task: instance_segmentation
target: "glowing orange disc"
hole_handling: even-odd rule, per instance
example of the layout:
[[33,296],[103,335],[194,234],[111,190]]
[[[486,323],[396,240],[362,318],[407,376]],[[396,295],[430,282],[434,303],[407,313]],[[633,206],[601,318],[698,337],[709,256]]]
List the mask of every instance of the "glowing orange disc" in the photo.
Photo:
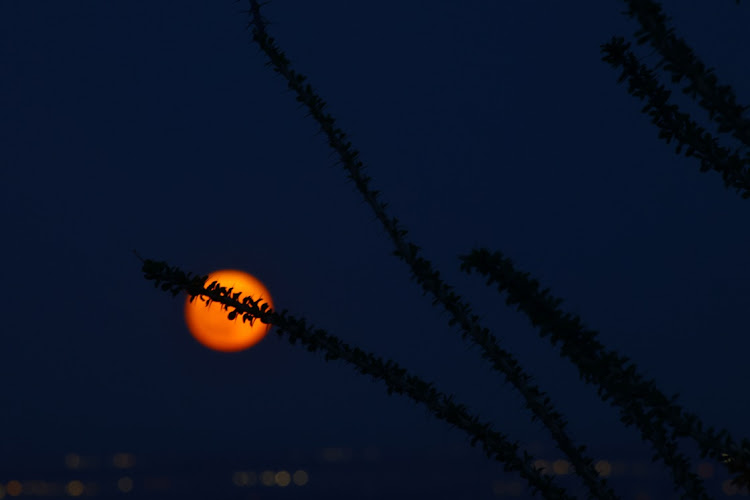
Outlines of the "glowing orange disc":
[[[265,324],[256,319],[251,327],[249,322],[243,322],[240,314],[233,320],[228,320],[228,313],[234,309],[223,310],[220,303],[213,302],[207,307],[205,302],[197,298],[191,303],[188,296],[185,305],[185,318],[188,328],[195,339],[206,347],[219,351],[232,352],[243,350],[252,346],[259,342],[270,330],[271,325]],[[262,282],[250,274],[236,270],[220,270],[209,274],[206,286],[216,280],[223,288],[233,288],[232,293],[241,292],[240,301],[248,295],[254,300],[262,299],[262,303],[268,303],[269,307],[273,309],[273,303],[269,292]]]

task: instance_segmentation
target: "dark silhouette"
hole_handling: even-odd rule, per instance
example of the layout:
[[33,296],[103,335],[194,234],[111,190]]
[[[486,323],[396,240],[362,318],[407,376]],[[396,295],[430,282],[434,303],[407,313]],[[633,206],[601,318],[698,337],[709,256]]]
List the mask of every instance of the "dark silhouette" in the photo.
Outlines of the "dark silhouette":
[[[464,272],[478,272],[507,296],[506,304],[516,306],[553,345],[560,344],[560,355],[576,364],[582,380],[595,385],[602,400],[618,407],[624,425],[635,425],[654,450],[654,460],[661,459],[671,470],[676,490],[682,490],[684,498],[709,499],[702,482],[691,470],[690,460],[677,449],[677,437],[692,437],[703,454],[725,464],[737,486],[750,486],[750,440],[736,441],[724,430],[706,429],[698,417],[677,405],[677,395],[669,397],[657,389],[655,382],[644,378],[633,363],[596,341],[597,332],[586,328],[578,317],[560,310],[561,299],[552,296],[549,289],[540,290],[538,281],[518,269],[501,252],[478,248],[459,258]],[[576,445],[566,433],[566,420],[553,407],[548,396],[535,385],[512,354],[501,347],[493,334],[479,323],[469,304],[440,278],[440,274],[420,253],[420,248],[408,240],[407,233],[370,186],[371,180],[346,134],[335,126],[335,119],[324,111],[326,105],[303,76],[295,71],[266,29],[267,23],[256,0],[248,0],[252,37],[267,56],[273,69],[283,77],[321,129],[349,177],[382,224],[394,245],[393,253],[410,267],[412,277],[449,316],[449,325],[459,325],[463,339],[480,347],[482,357],[521,393],[533,417],[545,425],[590,492],[591,498],[614,499],[619,498],[597,471],[584,446]],[[517,444],[433,386],[394,363],[347,344],[323,330],[315,328],[284,310],[277,313],[266,304],[226,289],[216,282],[206,284],[207,276],[194,276],[164,262],[142,259],[145,277],[175,296],[184,290],[193,299],[219,302],[231,318],[271,324],[293,344],[299,341],[310,351],[324,350],[326,360],[342,359],[352,364],[358,371],[385,382],[388,392],[405,394],[428,407],[432,414],[467,432],[473,445],[480,444],[489,457],[505,463],[505,469],[517,472],[548,500],[572,498],[532,464],[534,458],[525,453],[519,457]],[[654,71],[639,62],[622,37],[616,37],[601,46],[604,61],[622,70],[618,82],[628,81],[628,92],[648,102],[642,111],[651,115],[662,139],[678,141],[676,152],[700,159],[700,171],[714,170],[721,173],[726,187],[732,187],[744,198],[750,198],[750,156],[718,145],[718,140],[668,102],[670,92],[657,82]],[[719,86],[717,77],[699,61],[687,44],[675,35],[658,3],[648,0],[626,0],[628,14],[642,25],[635,35],[639,44],[649,43],[662,58],[654,69],[662,67],[672,74],[672,83],[688,80],[684,91],[710,112],[710,119],[717,122],[719,132],[729,132],[746,146],[750,146],[750,122],[742,116],[747,107],[738,106],[730,86]]]

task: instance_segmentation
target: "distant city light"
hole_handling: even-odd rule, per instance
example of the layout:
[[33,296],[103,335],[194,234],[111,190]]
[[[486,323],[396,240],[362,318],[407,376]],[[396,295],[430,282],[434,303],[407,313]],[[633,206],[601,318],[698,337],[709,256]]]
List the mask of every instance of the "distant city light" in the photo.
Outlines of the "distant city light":
[[85,489],[83,483],[78,480],[74,480],[67,483],[66,488],[66,492],[69,496],[73,496],[75,497],[79,496],[83,494]]
[[23,489],[22,485],[19,481],[15,480],[10,480],[6,485],[6,491],[8,495],[13,496],[18,496],[22,493]]
[[552,468],[553,472],[558,475],[567,475],[570,471],[570,463],[566,460],[559,459],[554,462]]
[[[251,470],[241,468],[225,470],[206,470],[206,475],[185,477],[177,473],[156,469],[146,459],[135,471],[135,456],[131,453],[118,452],[114,454],[93,456],[70,453],[64,456],[64,470],[57,457],[57,467],[66,475],[45,479],[24,473],[6,471],[23,480],[0,478],[0,500],[7,500],[18,497],[54,498],[73,497],[109,497],[116,491],[132,498],[139,496],[131,494],[137,481],[139,494],[154,491],[189,491],[195,481],[209,481],[216,490],[227,487],[256,488],[259,484],[266,487],[293,488],[309,485],[309,470],[284,468],[284,463],[268,463],[272,468]],[[633,485],[630,500],[657,500],[663,497],[650,482],[659,472],[657,468],[643,460],[618,460],[598,459],[594,466],[599,476],[618,479],[627,478]],[[350,469],[350,465],[342,466],[342,462],[355,460],[354,470],[378,467],[370,462],[378,448],[366,448],[355,450],[345,447],[328,447],[315,449],[307,458],[332,463],[329,467],[323,465],[320,483],[348,479],[341,475],[344,469]],[[750,492],[731,484],[731,479],[723,480],[726,475],[718,471],[715,464],[698,461],[694,469],[699,477],[712,482],[716,492],[722,491],[722,499],[729,496],[748,497]],[[488,480],[482,487],[485,492],[504,498],[528,498],[526,483],[503,475]],[[574,465],[557,454],[550,457],[536,459],[532,465],[546,475],[569,476],[575,472]],[[458,474],[451,478],[437,466],[436,472],[414,473],[404,480],[419,481],[427,477],[439,479],[426,487],[439,489],[458,482]],[[305,459],[303,453],[299,452],[291,459],[294,464]],[[536,457],[545,457],[544,451],[539,450]],[[111,468],[101,468],[101,464],[109,462]]]
[[274,472],[269,470],[266,470],[262,472],[261,477],[261,483],[266,486],[273,486],[275,483],[275,476]]
[[127,476],[125,476],[118,479],[117,486],[120,491],[126,493],[132,491],[133,487],[133,482],[131,478]]
[[308,483],[309,477],[306,471],[302,470],[297,470],[293,475],[293,480],[296,486],[303,486]]
[[609,477],[612,472],[612,468],[610,463],[606,460],[601,460],[596,463],[595,468],[599,475],[605,477]]
[[281,487],[285,487],[289,485],[291,481],[291,476],[286,470],[282,470],[275,474],[274,479],[277,485]]

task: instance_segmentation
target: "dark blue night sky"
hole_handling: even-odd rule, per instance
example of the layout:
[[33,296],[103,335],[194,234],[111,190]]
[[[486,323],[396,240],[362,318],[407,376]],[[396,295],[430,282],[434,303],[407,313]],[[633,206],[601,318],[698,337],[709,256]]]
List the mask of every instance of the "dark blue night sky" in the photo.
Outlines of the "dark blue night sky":
[[[221,268],[240,268],[264,280],[278,305],[353,344],[401,363],[496,424],[496,428],[522,443],[551,441],[544,427],[531,421],[520,396],[487,365],[410,278],[407,266],[391,255],[393,245],[342,169],[315,123],[251,39],[245,2],[190,0],[179,2],[4,2],[0,4],[0,198],[4,215],[2,311],[0,343],[0,453],[5,456],[74,450],[220,453],[333,446],[383,446],[412,451],[435,446],[470,448],[465,436],[404,397],[387,395],[384,386],[273,334],[251,350],[232,354],[209,351],[192,339],[182,319],[182,303],[145,281],[133,251],[202,274]],[[575,368],[477,275],[462,274],[457,256],[479,246],[501,251],[565,301],[564,306],[600,334],[600,341],[632,359],[663,390],[711,425],[726,428],[738,439],[749,435],[747,306],[750,302],[750,203],[723,186],[719,173],[699,173],[699,160],[676,155],[618,79],[619,71],[601,61],[600,45],[616,34],[631,40],[638,23],[623,15],[624,2],[383,2],[277,0],[262,8],[279,46],[320,94],[366,164],[373,183],[418,246],[550,396],[579,444],[604,446],[641,441],[637,431],[620,423],[617,411],[599,400],[594,387],[581,385]],[[750,104],[747,29],[750,7],[730,1],[684,2],[662,1],[674,27],[724,84],[732,85],[742,106]],[[704,125],[707,113],[673,87],[675,101]],[[659,61],[650,46],[635,49],[650,65]]]

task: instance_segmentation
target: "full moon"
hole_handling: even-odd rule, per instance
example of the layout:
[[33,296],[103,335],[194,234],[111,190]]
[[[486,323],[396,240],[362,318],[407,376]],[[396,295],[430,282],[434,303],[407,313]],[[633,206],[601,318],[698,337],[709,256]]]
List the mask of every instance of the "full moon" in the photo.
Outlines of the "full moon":
[[[233,320],[228,319],[229,310],[223,309],[221,303],[213,302],[207,307],[205,302],[197,298],[191,303],[188,297],[185,303],[185,319],[188,327],[194,338],[204,346],[214,350],[226,352],[234,352],[246,349],[258,343],[270,330],[271,325],[255,320],[251,326],[249,322],[243,322],[240,314]],[[233,288],[232,293],[242,292],[240,299],[249,296],[254,300],[262,299],[261,303],[268,303],[269,307],[274,308],[270,293],[260,280],[249,274],[238,270],[219,270],[209,274],[207,285],[216,280],[225,289]]]

